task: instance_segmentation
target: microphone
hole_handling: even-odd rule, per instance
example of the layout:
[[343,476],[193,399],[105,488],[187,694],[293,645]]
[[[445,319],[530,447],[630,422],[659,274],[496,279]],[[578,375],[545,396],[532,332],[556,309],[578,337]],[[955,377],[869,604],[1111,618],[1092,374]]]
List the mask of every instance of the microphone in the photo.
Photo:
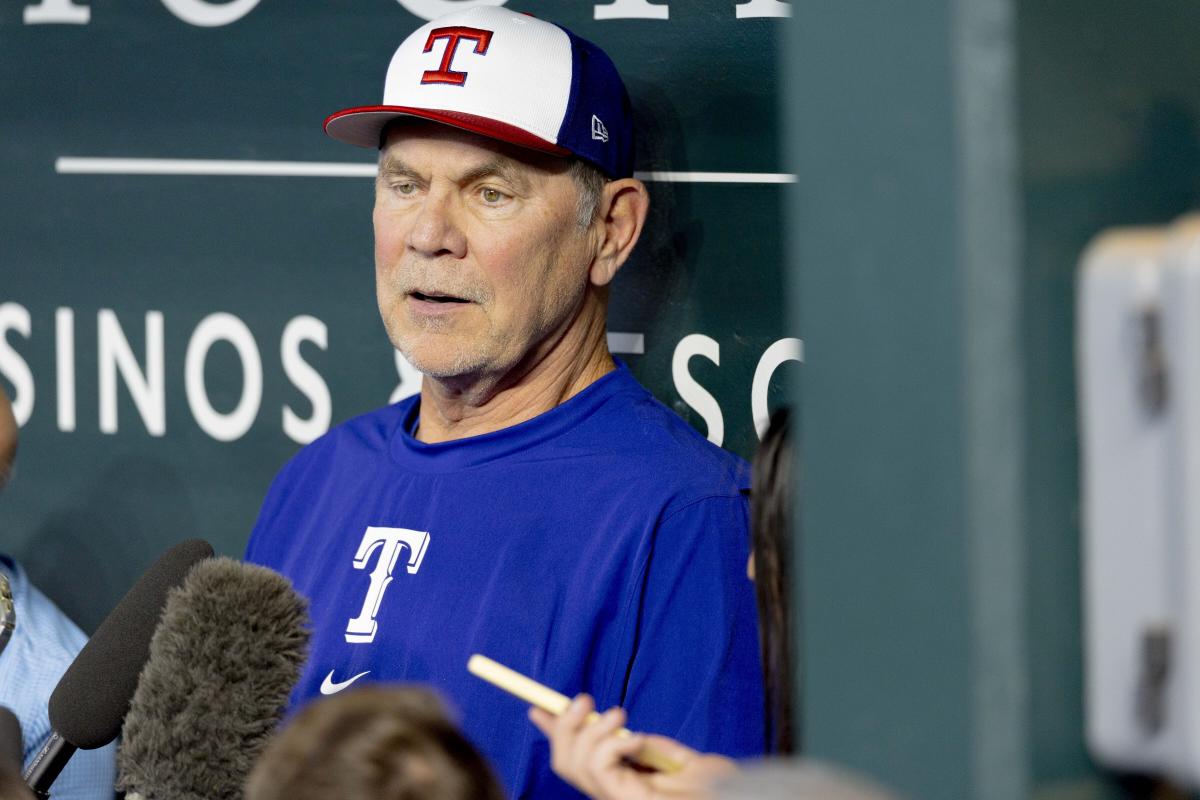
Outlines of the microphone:
[[17,717],[9,708],[0,705],[0,770],[5,770],[20,773],[23,760],[23,750],[21,726]]
[[72,662],[52,693],[49,703],[49,718],[53,733],[25,771],[24,779],[39,797],[49,797],[49,789],[76,749],[96,749],[116,739],[137,685],[138,676],[148,657],[150,642],[170,589],[180,584],[193,566],[213,555],[212,545],[202,540],[192,539],[179,543],[161,555],[119,602]]
[[197,565],[179,588],[172,591],[127,715],[117,759],[119,788],[132,800],[239,800],[253,763],[282,719],[290,694],[299,679],[309,640],[307,604],[284,577],[269,569],[219,557]]

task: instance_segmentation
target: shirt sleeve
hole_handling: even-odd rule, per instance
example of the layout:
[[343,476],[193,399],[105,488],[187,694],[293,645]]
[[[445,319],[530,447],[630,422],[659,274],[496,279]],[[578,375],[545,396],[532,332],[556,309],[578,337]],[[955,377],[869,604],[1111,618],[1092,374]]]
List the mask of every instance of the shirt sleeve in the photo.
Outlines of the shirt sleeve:
[[[59,681],[87,640],[85,635],[43,594],[28,582],[22,570],[13,586],[18,601],[16,630],[0,661],[0,704],[10,707],[17,715],[22,727],[25,767],[34,758],[51,732],[48,714],[48,700]],[[75,752],[53,784],[51,795],[56,800],[113,800],[116,769],[115,763],[116,743],[95,750]]]
[[764,708],[754,591],[746,572],[749,553],[748,505],[744,497],[712,497],[690,503],[661,521],[646,569],[638,617],[637,642],[628,674],[624,699],[631,729],[670,736],[695,749],[739,758],[760,755],[765,751]]
[[116,771],[115,762],[116,742],[94,750],[77,750],[52,786],[51,796],[56,800],[113,800]]

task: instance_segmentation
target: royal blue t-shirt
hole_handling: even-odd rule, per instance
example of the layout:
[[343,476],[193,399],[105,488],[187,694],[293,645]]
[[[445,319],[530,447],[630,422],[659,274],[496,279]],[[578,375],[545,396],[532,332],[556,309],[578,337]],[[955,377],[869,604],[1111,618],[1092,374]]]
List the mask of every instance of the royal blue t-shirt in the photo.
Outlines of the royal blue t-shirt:
[[763,753],[762,693],[753,589],[745,573],[749,547],[746,462],[712,445],[651,396],[622,365],[561,405],[527,422],[493,433],[430,445],[414,439],[420,408],[417,397],[351,420],[303,449],[275,478],[248,546],[246,559],[281,571],[310,600],[313,625],[311,655],[292,700],[295,706],[355,683],[398,681],[427,684],[449,701],[467,735],[492,762],[511,798],[580,797],[550,771],[547,741],[526,719],[527,705],[466,672],[468,656],[480,652],[569,696],[589,691],[601,709],[622,704],[632,729],[669,735],[699,750],[741,757]]

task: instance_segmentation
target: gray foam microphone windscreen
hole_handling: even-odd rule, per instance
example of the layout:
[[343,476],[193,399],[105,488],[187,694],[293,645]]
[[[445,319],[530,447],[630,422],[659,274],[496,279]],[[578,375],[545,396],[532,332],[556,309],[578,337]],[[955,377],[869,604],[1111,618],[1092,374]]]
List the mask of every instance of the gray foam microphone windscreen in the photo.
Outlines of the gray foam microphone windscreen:
[[110,613],[74,660],[57,685],[49,700],[49,717],[52,727],[70,744],[82,749],[94,749],[105,745],[116,739],[137,684],[138,677],[148,657],[150,642],[166,602],[168,591],[180,584],[194,565],[213,556],[212,546],[203,540],[193,539],[179,543],[167,551],[150,567]]
[[223,558],[202,562],[170,596],[127,717],[118,754],[118,788],[151,800],[241,800],[243,785],[256,758],[279,723],[306,656],[309,633],[306,601],[296,593],[287,579],[269,569]]

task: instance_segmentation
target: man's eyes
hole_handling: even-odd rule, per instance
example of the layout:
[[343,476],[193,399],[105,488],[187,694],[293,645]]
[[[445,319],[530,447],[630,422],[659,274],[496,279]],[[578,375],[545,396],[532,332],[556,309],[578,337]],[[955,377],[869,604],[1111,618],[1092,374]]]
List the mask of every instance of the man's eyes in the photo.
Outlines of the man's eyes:
[[485,204],[490,205],[498,205],[507,200],[509,196],[497,189],[490,187],[484,187],[479,190],[479,195]]
[[[476,195],[485,205],[492,206],[502,205],[512,197],[500,189],[492,187],[481,187],[475,190]],[[415,196],[421,188],[417,181],[407,180],[405,181],[394,181],[389,184],[391,191],[400,196]]]

